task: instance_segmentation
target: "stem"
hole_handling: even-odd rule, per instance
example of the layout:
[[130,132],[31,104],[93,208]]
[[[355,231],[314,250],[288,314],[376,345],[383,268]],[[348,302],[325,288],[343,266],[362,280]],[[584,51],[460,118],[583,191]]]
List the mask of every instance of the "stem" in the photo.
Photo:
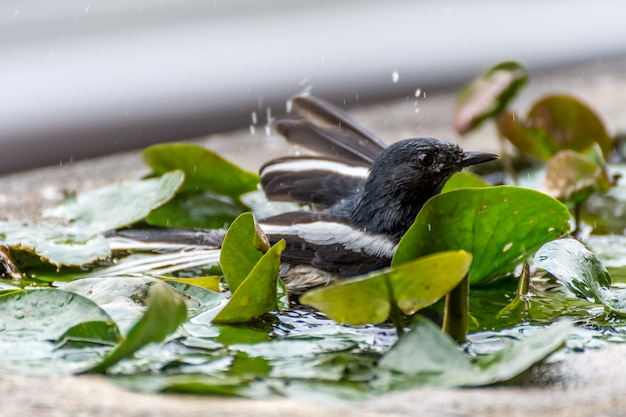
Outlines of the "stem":
[[385,279],[388,291],[390,304],[390,318],[395,327],[397,332],[397,336],[400,337],[404,334],[404,330],[402,320],[402,315],[401,311],[397,305],[391,284],[389,279]]
[[469,323],[469,280],[467,274],[463,279],[446,297],[444,311],[443,330],[451,336],[457,343],[462,343],[466,341]]
[[496,130],[499,141],[500,147],[500,155],[504,170],[511,180],[513,185],[517,185],[517,176],[513,166],[512,159],[506,149],[505,142],[506,144],[506,139],[501,133],[498,127],[497,122],[493,122],[496,123]]
[[522,271],[519,278],[518,285],[516,293],[516,297],[519,298],[529,292],[530,284],[530,272],[529,265],[526,260],[523,264]]
[[573,233],[573,236],[578,239],[581,231],[580,228],[581,222],[582,206],[583,204],[579,202],[576,202],[574,206],[575,231],[574,229]]

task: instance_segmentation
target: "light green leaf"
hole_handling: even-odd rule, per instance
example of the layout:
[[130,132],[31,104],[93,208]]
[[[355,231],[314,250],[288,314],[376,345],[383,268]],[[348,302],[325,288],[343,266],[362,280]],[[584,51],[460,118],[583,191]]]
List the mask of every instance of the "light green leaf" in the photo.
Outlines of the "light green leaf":
[[206,191],[230,197],[237,201],[242,194],[256,189],[259,181],[258,175],[242,169],[209,150],[199,145],[180,143],[171,143],[151,146],[142,152],[142,156],[146,164],[150,166],[157,175],[176,169],[185,172],[185,182],[182,190],[191,192]]
[[411,314],[438,301],[458,284],[467,273],[473,256],[465,251],[453,251],[430,255],[386,269],[351,279],[346,279],[325,287],[320,287],[309,291],[300,297],[301,303],[311,305],[325,313],[328,317],[341,324],[357,325],[381,323],[388,318],[393,304],[397,305],[405,314]]
[[257,224],[252,213],[242,213],[230,226],[222,244],[220,256],[220,266],[228,284],[230,290],[234,293],[242,282],[246,278],[264,254],[269,248],[269,243],[265,235]]
[[458,189],[467,188],[474,188],[487,187],[491,185],[488,183],[479,176],[468,171],[463,171],[453,174],[452,176],[445,184],[441,192],[444,193]]
[[471,284],[484,284],[510,271],[522,260],[545,243],[569,232],[570,215],[568,209],[559,201],[537,191],[511,186],[501,186],[458,190],[436,196],[428,201],[418,215],[414,223],[399,244],[391,265],[396,265],[424,255],[450,250],[464,250],[473,254],[473,261],[468,274]]
[[472,386],[481,386],[509,380],[529,369],[532,365],[545,359],[563,345],[572,327],[569,321],[563,320],[522,340],[512,342],[501,351],[480,357],[475,363],[472,357],[466,355],[452,339],[426,318],[420,317],[415,324],[413,329],[406,334],[384,355],[379,364],[375,386],[384,390],[395,389],[404,389],[420,386],[445,386],[449,387]]
[[[15,292],[0,297],[0,369],[11,372],[30,374],[69,374],[93,365],[99,361],[104,350],[110,349],[106,345],[110,343],[117,333],[111,328],[115,326],[110,316],[91,301],[76,294],[60,290],[50,289],[39,289]],[[72,350],[63,348],[69,338],[79,339],[92,344],[92,348]]]
[[127,226],[145,218],[151,211],[160,206],[172,198],[182,183],[185,175],[180,171],[171,171],[157,178],[135,181],[125,181],[99,189],[85,192],[73,198],[68,198],[59,205],[44,212],[44,217],[53,217],[65,219],[81,229],[86,233],[97,234]]
[[109,257],[111,253],[109,246],[103,236],[81,228],[72,226],[66,226],[49,223],[30,224],[14,221],[0,222],[0,240],[3,244],[12,248],[35,253],[52,264],[58,266],[62,265],[75,266],[86,264]]
[[269,251],[260,259],[242,283],[237,287],[228,303],[217,315],[213,321],[216,323],[239,323],[246,322],[265,313],[278,308],[277,301],[277,282],[279,273],[280,261],[280,256],[286,245],[283,239],[271,247]]

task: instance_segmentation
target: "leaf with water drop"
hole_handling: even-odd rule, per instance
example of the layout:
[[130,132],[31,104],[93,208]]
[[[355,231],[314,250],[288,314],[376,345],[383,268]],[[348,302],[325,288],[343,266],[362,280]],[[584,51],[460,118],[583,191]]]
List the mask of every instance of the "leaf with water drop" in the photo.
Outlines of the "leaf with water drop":
[[464,250],[473,254],[473,261],[469,271],[469,279],[472,284],[485,284],[500,276],[509,272],[520,262],[543,244],[569,232],[570,212],[561,202],[540,192],[524,188],[508,186],[454,190],[437,196],[428,201],[418,215],[414,223],[402,239],[396,251],[392,265],[397,265],[425,255],[448,250]]

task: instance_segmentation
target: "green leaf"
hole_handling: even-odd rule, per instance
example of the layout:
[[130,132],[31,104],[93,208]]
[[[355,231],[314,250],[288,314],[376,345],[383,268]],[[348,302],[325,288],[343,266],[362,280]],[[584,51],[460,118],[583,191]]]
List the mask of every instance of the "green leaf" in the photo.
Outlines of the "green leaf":
[[246,322],[265,313],[278,308],[277,303],[277,282],[279,274],[280,260],[280,256],[286,245],[285,241],[281,240],[271,247],[269,251],[260,259],[249,274],[233,293],[231,298],[228,303],[217,315],[213,321],[216,323],[239,323]]
[[473,261],[469,271],[469,279],[472,284],[484,284],[510,271],[523,259],[543,244],[568,232],[570,216],[568,209],[560,202],[542,193],[533,190],[509,186],[492,187],[455,190],[432,198],[423,207],[412,226],[402,239],[393,258],[392,265],[396,265],[424,255],[450,250],[464,250],[473,254]]
[[586,153],[592,149],[595,144],[599,145],[605,158],[613,148],[613,142],[606,130],[603,123],[593,110],[576,98],[565,95],[549,95],[536,102],[529,111],[525,120],[512,114],[506,115],[499,120],[498,125],[501,134],[523,152],[541,159],[548,160],[560,150],[569,149],[582,153]]
[[480,357],[475,362],[459,348],[458,344],[426,318],[420,317],[415,324],[413,329],[406,334],[385,354],[379,363],[376,386],[385,390],[394,389],[404,389],[423,385],[452,387],[469,386],[481,386],[509,380],[530,368],[534,364],[543,360],[563,345],[572,327],[569,321],[563,320],[522,340],[513,342],[498,352]]
[[252,213],[243,213],[232,223],[223,241],[220,256],[220,265],[229,287],[233,294],[242,282],[246,278],[263,255],[269,248],[269,243],[265,235],[257,224]]
[[187,192],[177,194],[174,198],[164,205],[151,212],[145,220],[149,225],[164,227],[191,228],[217,229],[222,228],[227,228],[237,216],[243,212],[243,207],[229,199],[229,198],[206,192],[197,193]]
[[538,250],[535,256],[535,262],[537,266],[549,273],[576,295],[590,301],[602,304],[611,310],[626,315],[626,288],[611,288],[611,278],[607,270],[594,254],[581,243],[575,239],[568,239],[562,239],[547,243]]
[[243,170],[220,156],[199,145],[179,143],[170,143],[151,146],[142,152],[142,156],[146,164],[150,166],[157,175],[176,169],[181,170],[185,173],[185,182],[183,186],[183,190],[192,192],[207,191],[230,197],[237,201],[242,194],[256,189],[260,180],[256,174]]
[[142,318],[129,332],[126,339],[100,363],[89,370],[90,372],[104,373],[112,365],[125,358],[130,356],[147,344],[161,342],[169,334],[175,331],[186,318],[186,307],[183,298],[166,284],[158,281],[150,288],[147,310]]
[[99,189],[85,192],[80,194],[74,198],[68,198],[57,206],[44,212],[44,217],[55,217],[65,219],[88,233],[97,234],[127,226],[145,218],[154,209],[172,198],[183,181],[185,175],[180,171],[173,171],[165,174],[158,178],[135,181],[125,181]]
[[489,69],[465,87],[459,94],[453,124],[458,134],[465,134],[479,126],[486,120],[501,114],[520,89],[526,84],[528,77],[526,69],[517,62],[503,62]]
[[491,185],[485,181],[479,176],[471,172],[466,171],[455,173],[445,184],[441,192],[444,193],[458,189],[467,188],[478,188],[487,187]]
[[58,348],[70,337],[81,338],[85,342],[100,344],[106,344],[111,341],[114,324],[110,316],[90,300],[76,294],[60,290],[50,289],[39,289],[15,292],[0,297],[0,320],[2,331],[0,331],[0,369],[12,372],[31,374],[66,374],[75,372],[92,365],[101,359],[102,351],[107,346],[94,347],[84,351],[80,349],[73,355],[71,350]]
[[0,239],[4,245],[17,249],[35,253],[55,266],[65,265],[70,266],[77,266],[104,259],[110,256],[111,252],[104,236],[94,233],[90,230],[84,230],[80,227],[59,225],[45,222],[33,225],[15,221],[0,222]]
[[341,324],[357,325],[381,323],[388,318],[393,304],[397,305],[405,314],[412,314],[421,309],[433,304],[455,287],[467,273],[473,256],[465,251],[455,251],[431,255],[355,278],[343,280],[329,286],[316,288],[302,295],[299,300],[324,312],[328,317]]
[[567,149],[556,154],[550,161],[547,168],[546,177],[540,188],[545,193],[565,202],[581,203],[587,200],[592,193],[608,191],[613,185],[606,170],[603,166],[597,164],[581,154]]

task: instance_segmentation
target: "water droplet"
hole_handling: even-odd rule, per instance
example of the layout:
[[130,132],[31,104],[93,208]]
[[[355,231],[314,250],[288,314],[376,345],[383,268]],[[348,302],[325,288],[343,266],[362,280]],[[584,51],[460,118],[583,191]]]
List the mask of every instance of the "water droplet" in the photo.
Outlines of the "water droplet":
[[505,245],[502,250],[502,252],[508,252],[513,246],[513,242],[510,242],[506,244]]
[[255,135],[256,131],[255,127],[254,125],[250,125],[250,133],[251,135]]
[[253,125],[257,124],[257,115],[256,111],[252,111],[251,116],[252,123]]
[[419,113],[420,109],[419,107],[417,108],[415,108],[415,112],[416,114]]
[[392,73],[392,81],[393,83],[397,83],[399,80],[399,72],[394,70]]
[[429,222],[428,227],[429,232],[432,231],[431,225]]
[[421,88],[417,88],[415,92],[415,97],[418,98],[419,98],[422,93],[422,92]]
[[287,113],[291,113],[293,105],[293,104],[292,100],[287,100],[286,103],[286,111]]

